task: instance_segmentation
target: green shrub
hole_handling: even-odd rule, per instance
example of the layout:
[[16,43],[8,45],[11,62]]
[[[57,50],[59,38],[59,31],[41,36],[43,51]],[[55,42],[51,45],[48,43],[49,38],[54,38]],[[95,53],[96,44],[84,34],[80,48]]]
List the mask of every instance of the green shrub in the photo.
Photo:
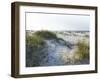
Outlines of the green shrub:
[[85,40],[85,39],[81,41],[78,41],[77,45],[77,49],[75,53],[75,57],[77,60],[81,60],[85,58],[89,58],[89,45]]

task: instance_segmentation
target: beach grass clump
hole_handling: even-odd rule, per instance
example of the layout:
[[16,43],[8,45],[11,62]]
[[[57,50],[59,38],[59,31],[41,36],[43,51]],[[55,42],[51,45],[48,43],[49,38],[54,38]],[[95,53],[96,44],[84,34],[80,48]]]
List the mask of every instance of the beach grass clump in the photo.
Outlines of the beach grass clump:
[[26,67],[40,66],[41,64],[41,62],[46,55],[47,57],[47,50],[46,52],[47,48],[45,40],[47,39],[51,39],[56,38],[56,35],[54,33],[47,31],[37,31],[35,32],[26,32]]
[[43,38],[40,36],[35,35],[34,33],[28,32],[26,34],[26,67],[40,66],[40,63],[42,59],[41,57],[44,55],[46,54],[43,52],[42,51],[45,46],[45,42]]
[[77,44],[77,48],[74,55],[75,59],[80,60],[87,58],[89,58],[89,45],[86,41],[85,39],[84,39],[80,41],[79,40]]
[[57,37],[55,33],[48,31],[38,31],[34,33],[36,35],[41,37],[45,39],[56,39]]
[[29,45],[37,47],[41,46],[45,44],[44,39],[40,36],[38,36],[33,33],[31,36],[27,34],[26,37],[26,45]]
[[[57,37],[55,33],[48,31],[37,31],[33,33],[30,33],[32,32],[26,33],[26,41],[27,45],[32,45],[36,46],[43,45],[45,41],[43,40],[50,39],[57,39]],[[31,35],[30,36],[30,34],[31,34]]]

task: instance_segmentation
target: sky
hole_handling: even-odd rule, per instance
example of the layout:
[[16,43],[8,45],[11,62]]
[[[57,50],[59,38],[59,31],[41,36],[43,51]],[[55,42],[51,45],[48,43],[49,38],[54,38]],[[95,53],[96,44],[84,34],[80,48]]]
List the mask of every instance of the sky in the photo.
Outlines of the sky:
[[43,30],[58,31],[89,31],[90,21],[90,16],[88,15],[81,15],[67,14],[51,14],[45,13],[47,14],[43,13],[26,13],[26,30],[35,30],[33,31]]

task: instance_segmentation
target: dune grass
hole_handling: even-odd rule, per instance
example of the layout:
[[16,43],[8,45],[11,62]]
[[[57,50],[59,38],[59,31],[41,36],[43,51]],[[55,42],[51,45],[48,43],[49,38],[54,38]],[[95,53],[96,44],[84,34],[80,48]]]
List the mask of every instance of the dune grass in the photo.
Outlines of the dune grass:
[[26,38],[26,44],[28,45],[32,45],[36,47],[42,46],[44,43],[44,41],[42,37],[38,36],[33,34],[32,36],[27,35]]
[[37,31],[35,32],[30,35],[29,34],[27,31],[26,36],[26,44],[29,45],[39,46],[44,44],[44,40],[47,39],[57,39],[56,33],[55,35],[53,32],[47,31]]
[[74,54],[75,58],[75,59],[80,60],[87,58],[89,58],[89,45],[84,38],[83,40],[79,41],[78,40],[77,46],[77,50],[76,48],[75,55]]
[[[48,31],[37,31],[35,32],[26,32],[26,67],[40,66],[40,63],[44,57],[48,55],[46,50],[47,48],[45,41],[46,40],[55,39],[53,40],[60,41],[59,43],[65,42],[61,39],[57,38],[56,34],[52,32]],[[86,58],[89,58],[89,45],[85,39],[81,40],[79,40],[76,45],[78,47],[74,49],[76,50],[72,52],[75,54],[71,56],[73,57],[69,57],[69,55],[65,53],[68,51],[62,51],[61,58],[62,61],[66,61],[64,62],[68,64],[69,63],[71,62],[69,61],[74,61],[70,64],[74,64],[74,62],[82,60]]]
[[43,57],[45,57],[47,54],[46,49],[45,51],[46,47],[45,43],[46,45],[45,40],[47,39],[51,39],[56,38],[56,35],[54,33],[47,31],[38,31],[36,32],[32,32],[34,33],[28,32],[26,32],[26,67],[40,66],[40,62],[42,61]]
[[57,38],[56,34],[52,33],[54,32],[46,31],[38,31],[34,33],[36,35],[46,39],[56,39]]

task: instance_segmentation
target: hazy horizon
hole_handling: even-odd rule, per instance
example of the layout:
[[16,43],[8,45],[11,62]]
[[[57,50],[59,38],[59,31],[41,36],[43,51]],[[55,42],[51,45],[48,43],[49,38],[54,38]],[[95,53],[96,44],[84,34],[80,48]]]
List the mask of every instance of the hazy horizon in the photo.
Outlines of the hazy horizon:
[[88,30],[45,30],[39,29],[41,30],[25,30],[28,31],[57,31],[61,32],[59,31],[63,32],[61,31],[65,32],[69,31],[68,32],[74,31],[73,32],[75,31],[76,32],[81,32],[79,31],[83,32],[81,31],[85,32],[83,31],[87,32],[91,32]]

